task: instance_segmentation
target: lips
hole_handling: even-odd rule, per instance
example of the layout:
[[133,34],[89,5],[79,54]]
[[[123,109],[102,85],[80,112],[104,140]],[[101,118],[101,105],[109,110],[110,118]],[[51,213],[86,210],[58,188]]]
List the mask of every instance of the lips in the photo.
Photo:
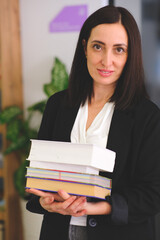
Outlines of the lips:
[[97,69],[99,73],[102,77],[108,77],[112,75],[114,71],[101,69]]

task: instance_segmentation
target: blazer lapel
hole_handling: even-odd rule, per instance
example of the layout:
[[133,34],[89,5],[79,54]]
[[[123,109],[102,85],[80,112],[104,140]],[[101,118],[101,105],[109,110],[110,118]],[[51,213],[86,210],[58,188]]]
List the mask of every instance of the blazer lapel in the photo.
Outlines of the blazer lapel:
[[116,152],[116,156],[115,165],[113,173],[113,186],[114,186],[121,175],[123,173],[124,167],[126,163],[127,158],[130,147],[131,141],[131,133],[133,125],[133,121],[131,117],[124,112],[115,110],[115,112],[114,112],[111,124],[108,139],[107,148]]

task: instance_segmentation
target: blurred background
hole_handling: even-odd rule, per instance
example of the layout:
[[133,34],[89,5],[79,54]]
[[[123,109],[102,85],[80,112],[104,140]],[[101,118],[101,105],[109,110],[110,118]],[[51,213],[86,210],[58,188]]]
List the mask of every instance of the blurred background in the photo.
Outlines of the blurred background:
[[[43,86],[51,82],[52,74],[52,70],[55,63],[55,58],[58,58],[65,66],[67,73],[69,73],[77,41],[80,28],[83,23],[88,16],[97,9],[108,4],[127,8],[132,13],[136,20],[139,27],[142,39],[143,58],[147,89],[152,100],[160,107],[160,0],[136,0],[132,1],[126,0],[50,0],[0,0],[0,98],[0,109],[13,104],[16,104],[23,108],[25,113],[27,108],[36,102],[43,101],[46,97]],[[17,195],[15,190],[9,191],[13,178],[14,173],[11,169],[11,161],[7,166],[6,162],[11,160],[5,159],[2,153],[4,148],[5,142],[4,138],[5,134],[5,129],[0,127],[0,167],[3,173],[0,172],[0,200],[0,208],[5,212],[2,216],[0,212],[0,240],[37,240],[39,235],[42,216],[30,213],[25,210],[26,201]],[[160,240],[160,217],[158,214],[155,219],[156,226],[155,231],[155,240]],[[42,115],[38,115],[34,124],[40,123]],[[17,228],[15,217],[19,216],[19,224]],[[10,176],[10,180],[8,182],[8,176]],[[6,194],[1,194],[2,190]],[[11,233],[8,232],[12,229]]]

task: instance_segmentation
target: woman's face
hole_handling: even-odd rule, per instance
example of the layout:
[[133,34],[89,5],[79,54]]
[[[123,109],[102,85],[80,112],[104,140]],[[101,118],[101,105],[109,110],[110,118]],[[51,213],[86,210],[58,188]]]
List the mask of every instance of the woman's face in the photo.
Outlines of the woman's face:
[[85,52],[87,59],[87,64],[88,70],[90,74],[93,79],[94,85],[103,86],[103,87],[108,86],[113,90],[115,89],[116,83],[120,76],[123,70],[127,60],[128,50],[128,38],[127,33],[125,29],[122,24],[118,23],[112,24],[101,24],[93,28],[89,37],[87,45],[85,48]]

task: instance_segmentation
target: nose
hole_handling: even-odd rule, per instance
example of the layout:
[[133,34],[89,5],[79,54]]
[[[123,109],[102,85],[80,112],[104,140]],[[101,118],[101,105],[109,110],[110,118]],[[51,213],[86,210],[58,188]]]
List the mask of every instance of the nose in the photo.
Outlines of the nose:
[[111,51],[105,51],[102,56],[102,65],[107,68],[111,66],[113,62],[113,58],[112,53]]

